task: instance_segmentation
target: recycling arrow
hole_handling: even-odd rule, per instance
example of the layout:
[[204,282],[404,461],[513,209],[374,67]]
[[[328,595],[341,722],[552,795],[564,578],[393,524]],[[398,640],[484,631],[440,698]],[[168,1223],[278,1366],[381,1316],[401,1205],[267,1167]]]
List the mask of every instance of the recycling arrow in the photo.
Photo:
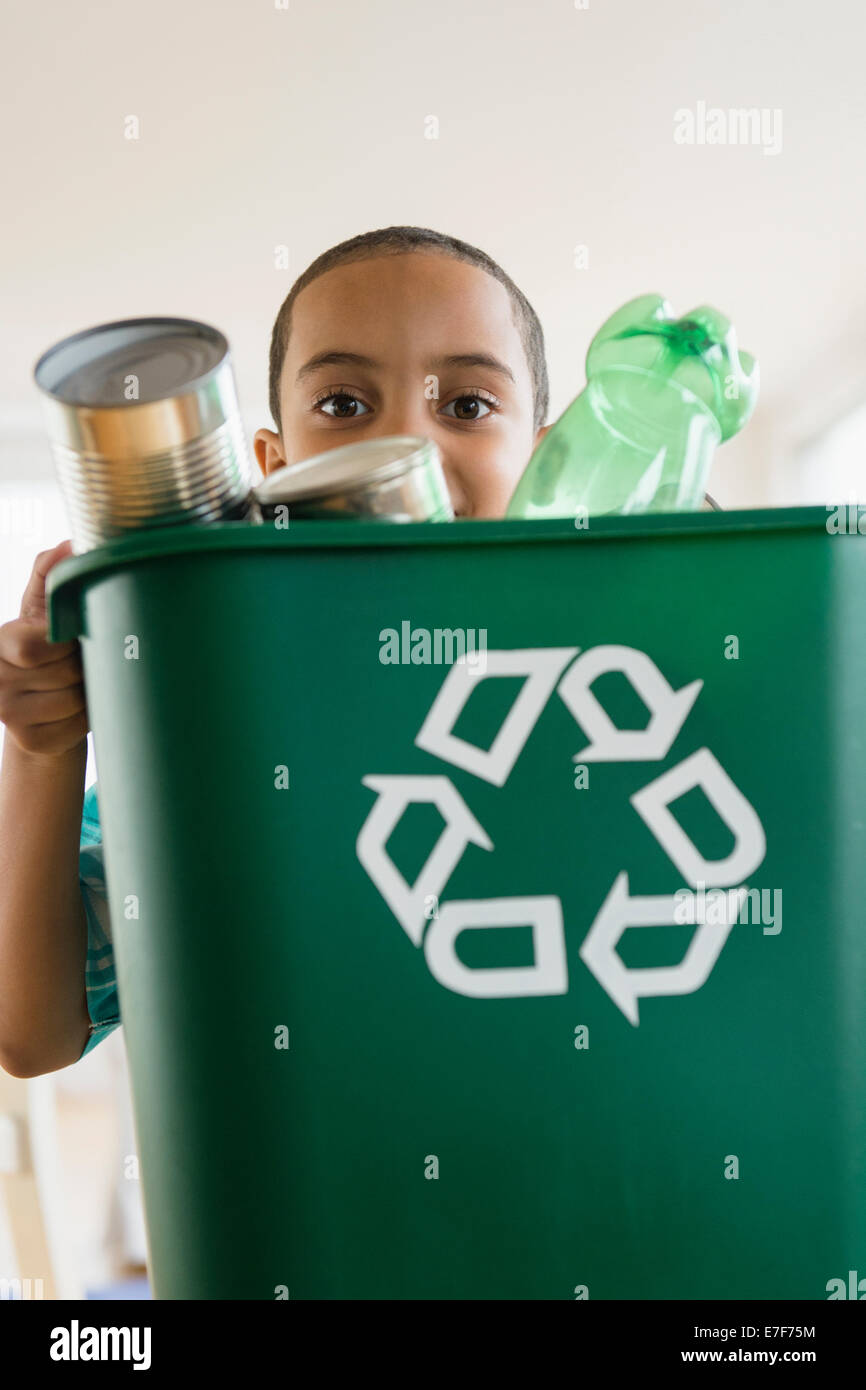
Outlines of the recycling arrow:
[[745,887],[727,890],[723,922],[706,922],[707,898],[696,902],[698,926],[683,960],[676,966],[630,969],[625,966],[616,949],[627,928],[672,925],[682,919],[680,905],[676,895],[630,896],[627,872],[623,871],[617,877],[579,950],[580,957],[602,987],[634,1026],[639,1026],[638,999],[658,995],[679,995],[694,992],[705,983],[736,921],[747,891]]
[[[628,646],[608,644],[594,647],[583,653],[572,665],[559,683],[558,693],[591,740],[575,757],[575,761],[616,761],[659,760],[665,757],[684,723],[703,685],[700,678],[675,691],[646,652]],[[644,729],[621,729],[615,725],[591,689],[592,683],[602,675],[617,671],[625,676],[650,711],[650,719]]]
[[[431,896],[438,899],[469,843],[491,851],[493,844],[449,779],[443,776],[397,775],[372,775],[362,778],[363,784],[379,794],[357,838],[356,849],[359,860],[413,943],[420,946],[427,920],[424,900]],[[411,886],[386,854],[385,846],[409,805],[429,802],[437,807],[446,824],[424,865]]]

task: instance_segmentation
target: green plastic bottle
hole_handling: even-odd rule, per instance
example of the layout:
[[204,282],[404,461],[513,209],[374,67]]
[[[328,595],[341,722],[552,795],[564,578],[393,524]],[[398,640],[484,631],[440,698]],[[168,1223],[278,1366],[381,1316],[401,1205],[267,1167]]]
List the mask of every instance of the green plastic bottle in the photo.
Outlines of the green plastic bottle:
[[644,295],[628,302],[606,321],[589,346],[586,363],[587,385],[540,442],[518,484],[506,513],[511,519],[697,510],[701,506],[715,448],[745,425],[757,400],[759,374],[757,361],[737,347],[735,331],[729,320],[716,310],[705,305],[678,319],[662,295]]

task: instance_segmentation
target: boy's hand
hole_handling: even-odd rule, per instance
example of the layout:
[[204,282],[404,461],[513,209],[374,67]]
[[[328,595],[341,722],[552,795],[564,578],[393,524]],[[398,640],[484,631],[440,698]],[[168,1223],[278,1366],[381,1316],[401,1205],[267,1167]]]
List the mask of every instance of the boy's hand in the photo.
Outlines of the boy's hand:
[[24,751],[40,762],[63,756],[85,741],[89,727],[85,700],[79,642],[48,642],[45,588],[47,574],[56,563],[72,554],[71,541],[66,539],[54,548],[38,554],[21,604],[20,617],[0,626],[0,720],[6,727],[7,735]]

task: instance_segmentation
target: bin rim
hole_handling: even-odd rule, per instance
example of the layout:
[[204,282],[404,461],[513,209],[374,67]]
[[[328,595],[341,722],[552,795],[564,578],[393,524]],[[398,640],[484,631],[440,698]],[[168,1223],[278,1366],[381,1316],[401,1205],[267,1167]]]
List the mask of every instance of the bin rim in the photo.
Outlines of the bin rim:
[[48,640],[63,641],[79,635],[78,594],[82,582],[127,564],[218,550],[283,550],[392,548],[490,544],[501,545],[554,542],[584,545],[599,541],[642,539],[700,534],[707,536],[801,530],[828,531],[828,515],[835,509],[825,505],[582,517],[583,525],[570,518],[470,520],[389,524],[356,519],[335,521],[295,520],[286,529],[244,521],[195,523],[144,529],[58,562],[47,574]]

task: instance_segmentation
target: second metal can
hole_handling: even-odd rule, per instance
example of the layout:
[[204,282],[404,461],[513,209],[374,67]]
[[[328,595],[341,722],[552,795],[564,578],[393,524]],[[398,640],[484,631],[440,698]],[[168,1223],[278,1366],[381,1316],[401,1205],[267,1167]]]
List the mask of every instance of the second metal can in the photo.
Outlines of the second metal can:
[[343,446],[293,465],[279,468],[255,488],[254,496],[260,507],[263,520],[362,519],[391,522],[452,521],[454,516],[438,449],[434,441],[418,436],[388,436]]

